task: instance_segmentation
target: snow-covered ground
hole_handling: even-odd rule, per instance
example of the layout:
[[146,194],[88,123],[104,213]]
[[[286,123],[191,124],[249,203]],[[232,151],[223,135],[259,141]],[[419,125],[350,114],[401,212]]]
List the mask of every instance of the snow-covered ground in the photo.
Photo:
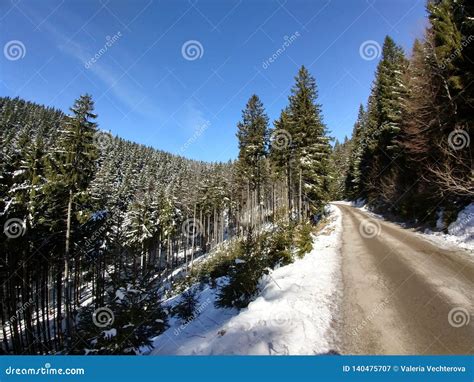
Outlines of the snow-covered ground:
[[[174,318],[169,321],[170,327],[161,335],[153,339],[154,350],[150,354],[210,355],[223,354],[253,354],[257,355],[280,354],[321,354],[337,348],[338,341],[335,334],[334,324],[338,314],[337,310],[341,296],[341,265],[340,248],[342,228],[340,211],[331,205],[331,221],[313,240],[313,250],[304,257],[289,265],[277,269],[260,280],[260,294],[247,308],[240,311],[233,309],[215,309],[216,289],[206,289],[199,293],[199,301],[197,309],[200,313],[196,318],[187,322]],[[179,300],[179,295],[168,301],[171,306]],[[221,278],[218,283],[226,283],[225,278]]]
[[[427,240],[431,241],[443,248],[449,248],[455,246],[469,250],[474,256],[474,201],[460,211],[457,217],[456,221],[452,222],[447,228],[447,233],[439,231],[434,231],[427,229],[423,232],[416,232],[416,234]],[[385,220],[383,216],[376,214],[369,210],[367,206],[363,200],[360,199],[354,202],[346,201],[338,201],[337,203],[350,205],[360,209],[370,214],[374,217]],[[438,219],[437,225],[439,230],[440,229],[444,228],[444,223]],[[402,223],[396,223],[404,227],[406,226]]]

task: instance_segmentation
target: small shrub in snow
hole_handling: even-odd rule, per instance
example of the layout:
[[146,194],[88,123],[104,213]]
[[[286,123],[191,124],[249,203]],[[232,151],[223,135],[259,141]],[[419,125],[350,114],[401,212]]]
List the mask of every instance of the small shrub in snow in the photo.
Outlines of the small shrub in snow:
[[190,288],[181,294],[181,298],[177,305],[173,309],[173,313],[177,315],[181,320],[185,321],[190,319],[194,317],[196,309],[198,303],[197,294],[197,290],[194,288]]
[[218,252],[211,258],[202,264],[197,271],[199,280],[204,283],[209,283],[212,287],[216,287],[215,280],[221,277],[228,275],[231,269],[235,265],[235,261],[241,254],[241,244],[237,241],[226,249],[221,250]]
[[245,239],[241,244],[240,255],[238,258],[242,261],[237,264],[234,261],[229,270],[229,282],[220,289],[216,303],[217,307],[234,307],[240,309],[247,306],[250,301],[254,298],[257,291],[258,281],[263,273],[264,268],[258,252],[258,244],[254,237],[252,230],[250,228]]
[[312,227],[310,223],[306,223],[298,226],[295,230],[295,239],[296,253],[299,258],[302,258],[307,253],[311,251],[312,247],[312,237],[311,235],[312,231]]
[[262,251],[266,252],[266,266],[270,268],[274,268],[277,266],[282,266],[290,264],[293,260],[291,253],[292,239],[292,231],[289,226],[279,226],[276,231],[268,235],[261,243]]
[[174,333],[177,336],[188,327],[188,325],[198,317],[211,303],[210,297],[209,299],[208,297],[205,301],[198,305],[198,301],[196,298],[193,308],[193,313],[185,318],[182,317],[182,321],[180,326],[175,328]]
[[113,319],[103,325],[97,325],[97,320],[93,320],[94,307],[88,306],[80,313],[79,320],[73,343],[74,347],[70,352],[74,354],[119,354],[134,355],[139,353],[141,347],[151,347],[150,338],[163,332],[167,325],[167,312],[161,307],[159,297],[156,292],[151,292],[138,282],[130,283],[120,289],[110,293],[107,308],[113,314]]
[[249,230],[245,239],[240,245],[238,261],[236,261],[229,267],[229,283],[222,287],[218,294],[217,307],[234,307],[240,309],[246,307],[255,297],[258,293],[258,287],[260,278],[270,269],[291,263],[292,259],[290,249],[292,245],[292,234],[290,228],[286,226],[282,226],[271,232],[265,232],[258,237],[254,237],[252,230]]

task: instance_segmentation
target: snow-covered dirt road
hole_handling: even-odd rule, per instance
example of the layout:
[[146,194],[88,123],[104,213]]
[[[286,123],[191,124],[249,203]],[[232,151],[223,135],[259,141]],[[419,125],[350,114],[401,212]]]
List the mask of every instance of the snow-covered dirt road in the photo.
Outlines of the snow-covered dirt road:
[[342,239],[342,270],[344,286],[341,312],[342,316],[339,331],[342,341],[341,352],[345,354],[472,354],[474,350],[474,258],[466,251],[454,248],[443,249],[411,231],[374,217],[351,206],[335,203],[342,213],[343,230]]

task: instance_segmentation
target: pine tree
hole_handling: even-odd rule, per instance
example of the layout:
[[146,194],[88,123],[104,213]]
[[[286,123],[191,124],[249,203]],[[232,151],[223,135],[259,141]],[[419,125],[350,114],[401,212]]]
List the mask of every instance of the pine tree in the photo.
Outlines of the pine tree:
[[[126,286],[122,286],[116,289],[112,289],[107,299],[108,303],[107,311],[103,308],[95,311],[89,306],[81,312],[79,324],[74,343],[75,347],[70,351],[74,354],[129,355],[139,355],[142,347],[152,348],[151,337],[161,334],[167,327],[167,313],[163,308],[160,302],[160,297],[150,284],[150,275],[145,275],[138,278],[130,278],[124,281]],[[90,319],[96,314],[95,323]],[[103,314],[102,320],[100,315]]]
[[297,190],[298,200],[298,216],[300,220],[306,215],[317,212],[325,203],[328,199],[329,186],[330,182],[328,178],[329,170],[329,158],[331,150],[326,128],[322,120],[321,107],[317,102],[317,92],[315,80],[303,65],[298,73],[289,98],[288,117],[288,126],[291,139],[291,154],[293,158],[293,170],[292,189]]
[[[156,219],[154,215],[158,212],[152,209],[149,195],[143,194],[137,197],[136,201],[130,204],[124,221],[125,227],[125,234],[126,240],[124,244],[130,248],[131,253],[135,254],[133,271],[137,278],[139,274],[139,270],[144,273],[146,269],[146,259],[150,249],[155,234],[156,224]],[[140,260],[139,269],[136,261],[136,257],[139,257]]]
[[281,112],[280,116],[281,117],[274,122],[274,127],[271,131],[270,150],[269,156],[272,169],[271,173],[274,175],[274,180],[285,179],[282,187],[286,192],[286,211],[290,219],[294,207],[293,203],[292,180],[292,170],[294,153],[293,152],[294,146],[291,138],[289,120],[289,112],[287,108]]
[[[396,166],[395,162],[399,159],[401,152],[396,140],[399,136],[402,121],[404,100],[406,93],[405,86],[403,82],[407,63],[403,51],[391,38],[386,36],[382,50],[382,58],[377,67],[376,76],[367,109],[367,123],[364,152],[362,156],[362,171],[366,172],[363,190],[371,202],[379,201],[388,202],[392,191],[396,185],[394,181]],[[380,194],[381,189],[387,191],[390,195]]]
[[265,172],[264,161],[268,152],[268,118],[266,114],[262,103],[257,95],[252,95],[242,113],[242,119],[238,124],[238,129],[237,136],[239,144],[238,168],[241,177],[247,184],[247,196],[246,209],[250,211],[251,219],[251,224],[255,224],[255,218],[253,210],[258,210],[258,220],[262,222],[262,189],[266,175]]
[[[468,201],[474,190],[472,184],[472,153],[467,143],[474,139],[473,130],[472,105],[474,100],[474,91],[472,85],[474,78],[472,66],[474,55],[472,45],[474,33],[473,10],[472,6],[465,1],[437,0],[429,3],[428,8],[431,27],[428,31],[427,41],[430,46],[431,71],[434,77],[433,82],[439,90],[433,96],[433,102],[440,108],[437,134],[434,141],[440,153],[436,162],[429,167],[429,171],[434,175],[434,180],[440,188],[444,197],[448,196],[451,202],[459,202],[463,204]],[[461,149],[453,150],[452,134],[465,146]]]
[[71,241],[74,213],[79,223],[85,219],[84,210],[77,207],[85,204],[87,198],[86,191],[96,168],[96,160],[98,156],[98,151],[94,141],[94,136],[97,130],[97,125],[93,120],[98,117],[93,113],[94,105],[91,96],[86,94],[82,96],[76,101],[71,109],[72,114],[66,118],[65,125],[59,145],[62,169],[63,182],[68,192],[66,222],[65,250],[64,259],[65,297],[66,329],[66,339],[70,339],[72,322],[71,313],[71,305],[72,291],[70,285],[71,253],[72,245]]
[[[455,116],[454,124],[458,122],[458,115],[459,103],[463,99],[458,99],[457,95],[463,91],[463,84],[461,68],[459,63],[463,61],[463,48],[461,44],[463,40],[463,36],[460,31],[454,17],[454,10],[457,6],[453,0],[436,0],[428,3],[429,18],[431,23],[431,27],[429,33],[431,41],[433,45],[433,58],[435,62],[432,69],[437,72],[439,79],[442,81],[444,92],[439,95],[446,101],[446,105],[450,110],[447,112]],[[457,13],[462,18],[467,18],[467,14],[462,16],[461,8]]]
[[361,162],[365,144],[364,139],[366,132],[366,113],[362,104],[360,104],[357,120],[354,126],[352,134],[350,151],[349,166],[345,180],[344,196],[350,199],[354,199],[362,198],[361,171]]
[[330,156],[330,175],[331,183],[330,194],[333,200],[340,200],[346,198],[345,188],[347,180],[350,176],[349,172],[351,168],[351,156],[353,144],[352,141],[345,137],[343,144],[336,140]]

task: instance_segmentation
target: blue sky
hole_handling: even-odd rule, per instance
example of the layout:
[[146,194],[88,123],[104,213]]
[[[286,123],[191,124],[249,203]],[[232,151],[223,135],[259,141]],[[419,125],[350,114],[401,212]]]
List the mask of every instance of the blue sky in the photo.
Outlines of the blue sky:
[[253,0],[172,1],[144,0],[73,0],[0,0],[0,38],[3,54],[0,58],[0,96],[18,96],[39,103],[67,110],[79,95],[86,92],[94,95],[100,128],[131,140],[191,158],[209,161],[224,161],[235,158],[237,153],[236,126],[248,98],[255,93],[262,99],[271,120],[275,119],[285,105],[298,68],[304,63],[316,79],[325,122],[333,136],[341,140],[351,133],[359,104],[367,99],[378,59],[372,56],[388,33],[406,50],[410,51],[414,38],[422,36],[426,25],[424,0],[287,1]]

